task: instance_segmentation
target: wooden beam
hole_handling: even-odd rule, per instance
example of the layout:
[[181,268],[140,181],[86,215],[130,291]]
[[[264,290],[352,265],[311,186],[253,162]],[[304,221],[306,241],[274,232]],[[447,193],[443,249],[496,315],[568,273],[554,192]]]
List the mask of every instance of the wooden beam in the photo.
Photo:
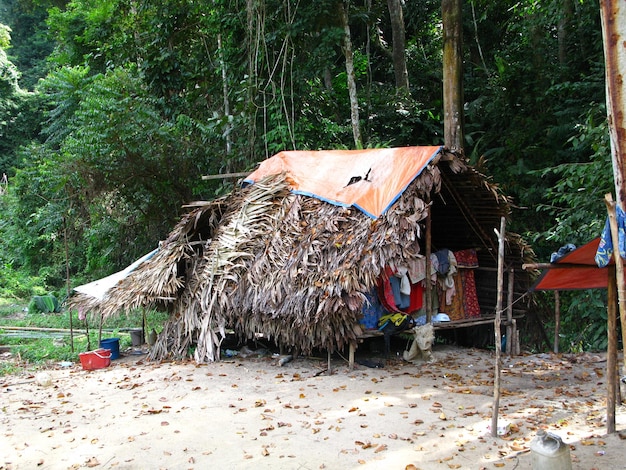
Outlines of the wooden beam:
[[247,176],[251,174],[251,172],[236,172],[234,173],[215,174],[213,175],[204,175],[200,178],[203,180],[228,179],[231,178],[236,178],[243,177]]
[[543,269],[599,269],[597,265],[568,263],[529,263],[522,265],[522,269],[526,270]]

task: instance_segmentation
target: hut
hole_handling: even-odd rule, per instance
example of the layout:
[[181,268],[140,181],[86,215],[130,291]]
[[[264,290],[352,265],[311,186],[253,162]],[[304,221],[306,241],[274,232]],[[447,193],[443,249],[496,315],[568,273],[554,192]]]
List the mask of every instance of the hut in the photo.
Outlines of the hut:
[[[245,339],[261,334],[284,347],[306,354],[315,349],[331,351],[353,348],[369,332],[365,313],[374,301],[390,271],[397,272],[398,267],[424,265],[428,278],[422,276],[420,310],[407,312],[416,315],[423,310],[431,320],[431,305],[436,305],[437,285],[425,280],[437,278],[429,261],[441,249],[472,254],[467,278],[457,277],[456,290],[459,295],[470,277],[474,296],[470,313],[462,305],[441,328],[465,327],[477,324],[493,324],[496,302],[498,242],[493,230],[499,226],[501,217],[510,215],[510,201],[486,177],[459,157],[440,147],[408,147],[387,149],[282,152],[265,161],[228,195],[213,201],[189,203],[187,212],[151,257],[138,266],[99,299],[77,292],[69,303],[106,318],[137,307],[166,308],[171,314],[150,353],[152,359],[193,355],[198,363],[219,360],[220,346],[228,329]],[[530,279],[520,266],[532,259],[532,253],[518,235],[508,233],[506,248],[506,271],[510,273],[507,308],[510,315],[523,314],[524,304],[518,301],[528,289]],[[444,312],[450,306],[446,303],[438,312]]]

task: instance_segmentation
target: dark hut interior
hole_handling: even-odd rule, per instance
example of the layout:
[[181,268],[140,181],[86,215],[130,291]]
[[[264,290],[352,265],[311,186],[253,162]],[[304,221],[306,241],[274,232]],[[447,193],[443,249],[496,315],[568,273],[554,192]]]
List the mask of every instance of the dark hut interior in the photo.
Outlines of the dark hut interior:
[[[447,334],[443,332],[439,334],[469,346],[485,346],[494,342],[493,319],[495,315],[497,300],[498,240],[496,230],[499,230],[501,217],[510,217],[510,201],[482,175],[472,168],[459,172],[452,171],[451,167],[443,162],[440,166],[442,183],[440,192],[433,196],[431,212],[431,252],[446,248],[453,251],[475,249],[479,265],[475,270],[476,291],[480,308],[480,318],[460,319],[436,326],[438,330],[455,330]],[[504,262],[505,284],[503,317],[522,319],[527,314],[528,304],[524,299],[531,281],[528,273],[521,268],[525,260],[533,259],[534,254],[518,235],[508,232]]]

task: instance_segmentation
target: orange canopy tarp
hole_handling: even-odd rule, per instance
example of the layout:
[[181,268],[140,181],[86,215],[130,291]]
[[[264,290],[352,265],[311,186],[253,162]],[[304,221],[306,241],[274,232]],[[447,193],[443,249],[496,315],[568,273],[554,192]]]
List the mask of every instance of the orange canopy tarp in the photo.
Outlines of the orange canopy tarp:
[[[569,290],[599,288],[607,288],[608,282],[608,268],[599,268],[596,263],[595,256],[599,244],[600,238],[596,238],[590,242],[572,251],[553,263],[554,266],[544,270],[530,291],[537,290]],[[613,259],[610,264],[614,264]]]
[[393,204],[407,187],[441,151],[441,146],[427,146],[378,149],[347,150],[293,151],[283,151],[262,162],[257,170],[251,173],[244,182],[253,183],[269,175],[287,173],[293,193],[311,196],[339,206],[354,206],[373,218],[379,217]]

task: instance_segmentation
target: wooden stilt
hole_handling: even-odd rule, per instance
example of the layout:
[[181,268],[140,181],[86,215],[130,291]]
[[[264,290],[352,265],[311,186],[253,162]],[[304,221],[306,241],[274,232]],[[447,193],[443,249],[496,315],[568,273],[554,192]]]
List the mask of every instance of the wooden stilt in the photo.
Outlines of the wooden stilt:
[[357,347],[355,342],[350,342],[349,347],[349,369],[350,371],[354,370],[355,355],[356,347]]
[[330,349],[328,349],[327,353],[327,375],[332,375],[332,366],[331,362],[332,350]]

